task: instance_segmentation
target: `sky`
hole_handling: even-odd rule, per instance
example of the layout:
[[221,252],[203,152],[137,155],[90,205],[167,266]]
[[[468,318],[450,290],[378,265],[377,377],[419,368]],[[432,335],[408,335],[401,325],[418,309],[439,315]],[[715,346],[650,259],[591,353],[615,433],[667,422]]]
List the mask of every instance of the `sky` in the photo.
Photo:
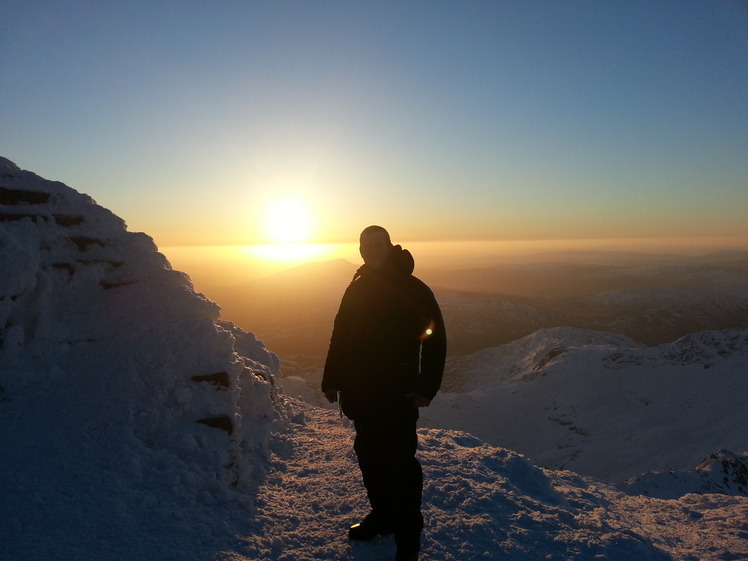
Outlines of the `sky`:
[[83,191],[127,221],[130,230],[148,232],[160,246],[256,244],[274,242],[355,242],[362,227],[375,223],[387,227],[396,239],[423,241],[648,238],[727,238],[748,244],[748,3],[742,1],[490,1],[445,2],[281,1],[29,2],[0,0],[0,153],[23,168]]

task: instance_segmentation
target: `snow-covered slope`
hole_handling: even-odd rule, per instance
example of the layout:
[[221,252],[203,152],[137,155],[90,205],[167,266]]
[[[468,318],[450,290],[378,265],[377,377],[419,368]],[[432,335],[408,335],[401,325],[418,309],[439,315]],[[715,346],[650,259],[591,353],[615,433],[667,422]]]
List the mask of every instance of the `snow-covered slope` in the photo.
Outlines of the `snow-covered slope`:
[[748,450],[739,455],[727,450],[720,450],[711,454],[698,466],[693,470],[669,470],[657,472],[648,472],[635,478],[631,478],[618,487],[631,494],[641,494],[664,499],[678,498],[690,493],[708,494],[713,493],[748,496]]
[[[2,160],[0,164],[0,451],[0,559],[12,561],[246,561],[377,560],[391,558],[395,547],[390,538],[355,544],[345,538],[345,528],[367,513],[366,499],[352,452],[352,430],[336,414],[288,399],[275,384],[278,361],[255,337],[219,320],[217,307],[194,292],[185,276],[171,269],[146,235],[127,233],[121,220],[63,184],[47,182]],[[422,561],[514,560],[518,561],[583,559],[688,561],[748,558],[744,521],[748,515],[748,497],[692,494],[671,501],[631,495],[576,473],[543,470],[518,453],[488,445],[473,436],[454,430],[422,429],[420,455],[426,474],[424,509],[427,522]],[[543,371],[563,356],[553,347],[537,355]],[[519,384],[533,375],[530,363],[507,378]],[[628,368],[626,360],[611,359],[611,366]]]
[[670,344],[649,348],[620,335],[567,328],[544,329],[515,342],[462,357],[450,363],[451,378],[445,381],[445,390],[422,415],[424,426],[465,430],[495,445],[521,451],[545,467],[570,469],[610,481],[620,481],[652,470],[693,469],[709,454],[723,448],[741,452],[748,447],[748,410],[745,406],[748,384],[745,365],[748,361],[748,330],[732,330],[695,333]]
[[[2,433],[3,539],[17,539],[39,519],[47,521],[51,538],[72,535],[85,539],[104,535],[123,518],[135,517],[144,525],[178,522],[170,511],[179,510],[186,519],[209,502],[230,500],[232,487],[250,491],[260,483],[270,451],[271,433],[284,430],[287,415],[274,379],[279,360],[252,336],[218,320],[219,307],[194,292],[186,275],[173,270],[146,235],[127,232],[124,222],[89,198],[60,183],[47,181],[4,160],[0,161],[0,400]],[[82,521],[78,515],[103,502],[109,506],[104,517]]]

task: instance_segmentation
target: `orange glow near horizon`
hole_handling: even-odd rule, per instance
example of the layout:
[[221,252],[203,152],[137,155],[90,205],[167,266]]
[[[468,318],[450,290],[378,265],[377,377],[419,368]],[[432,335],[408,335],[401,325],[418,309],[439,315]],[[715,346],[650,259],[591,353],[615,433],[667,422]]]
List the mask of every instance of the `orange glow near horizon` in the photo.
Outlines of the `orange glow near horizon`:
[[251,259],[258,259],[273,263],[278,263],[294,265],[312,261],[325,260],[335,254],[335,246],[331,244],[293,243],[277,243],[271,244],[240,246],[240,251]]
[[[582,262],[603,258],[614,263],[617,253],[700,255],[723,250],[748,250],[748,238],[643,238],[638,239],[450,242],[403,242],[393,238],[393,243],[400,243],[412,252],[416,261],[416,274],[425,269],[454,268],[478,268],[511,263],[533,263],[557,261]],[[361,262],[357,242],[344,244],[274,244],[235,246],[165,246],[160,248],[175,269],[188,273],[198,289],[204,286],[231,286],[268,276],[281,271],[311,262],[341,259],[358,266]]]

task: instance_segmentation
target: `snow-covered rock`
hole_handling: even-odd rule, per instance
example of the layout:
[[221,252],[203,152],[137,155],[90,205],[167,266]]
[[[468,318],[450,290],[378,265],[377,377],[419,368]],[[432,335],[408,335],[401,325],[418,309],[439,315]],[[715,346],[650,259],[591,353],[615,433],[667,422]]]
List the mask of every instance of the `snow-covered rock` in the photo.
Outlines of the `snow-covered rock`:
[[[14,500],[30,500],[42,512],[51,508],[50,479],[62,487],[93,465],[99,465],[102,491],[130,477],[166,479],[179,493],[184,504],[195,504],[201,499],[190,491],[211,485],[228,497],[232,488],[254,488],[260,480],[270,453],[272,433],[283,431],[288,417],[275,378],[279,368],[279,360],[251,335],[219,319],[219,307],[194,291],[187,275],[173,270],[146,234],[128,232],[123,221],[85,195],[17,168],[12,162],[0,158],[0,379],[4,448],[12,441],[17,445],[3,451],[3,465],[17,485],[29,494],[5,496],[3,503],[12,513]],[[47,439],[38,436],[52,430],[60,447],[46,448]]]

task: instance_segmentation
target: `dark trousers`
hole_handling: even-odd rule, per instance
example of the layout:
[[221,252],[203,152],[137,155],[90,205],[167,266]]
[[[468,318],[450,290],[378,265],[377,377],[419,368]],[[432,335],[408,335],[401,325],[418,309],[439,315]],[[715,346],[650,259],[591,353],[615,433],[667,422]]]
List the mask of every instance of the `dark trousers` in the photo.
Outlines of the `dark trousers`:
[[374,419],[355,421],[356,436],[354,446],[372,510],[376,518],[394,530],[396,542],[414,542],[417,549],[418,538],[423,527],[423,518],[421,512],[421,503],[423,483],[423,474],[421,466],[416,457],[417,442],[416,423],[418,415],[416,409],[409,409],[405,412],[390,411],[390,415]]

